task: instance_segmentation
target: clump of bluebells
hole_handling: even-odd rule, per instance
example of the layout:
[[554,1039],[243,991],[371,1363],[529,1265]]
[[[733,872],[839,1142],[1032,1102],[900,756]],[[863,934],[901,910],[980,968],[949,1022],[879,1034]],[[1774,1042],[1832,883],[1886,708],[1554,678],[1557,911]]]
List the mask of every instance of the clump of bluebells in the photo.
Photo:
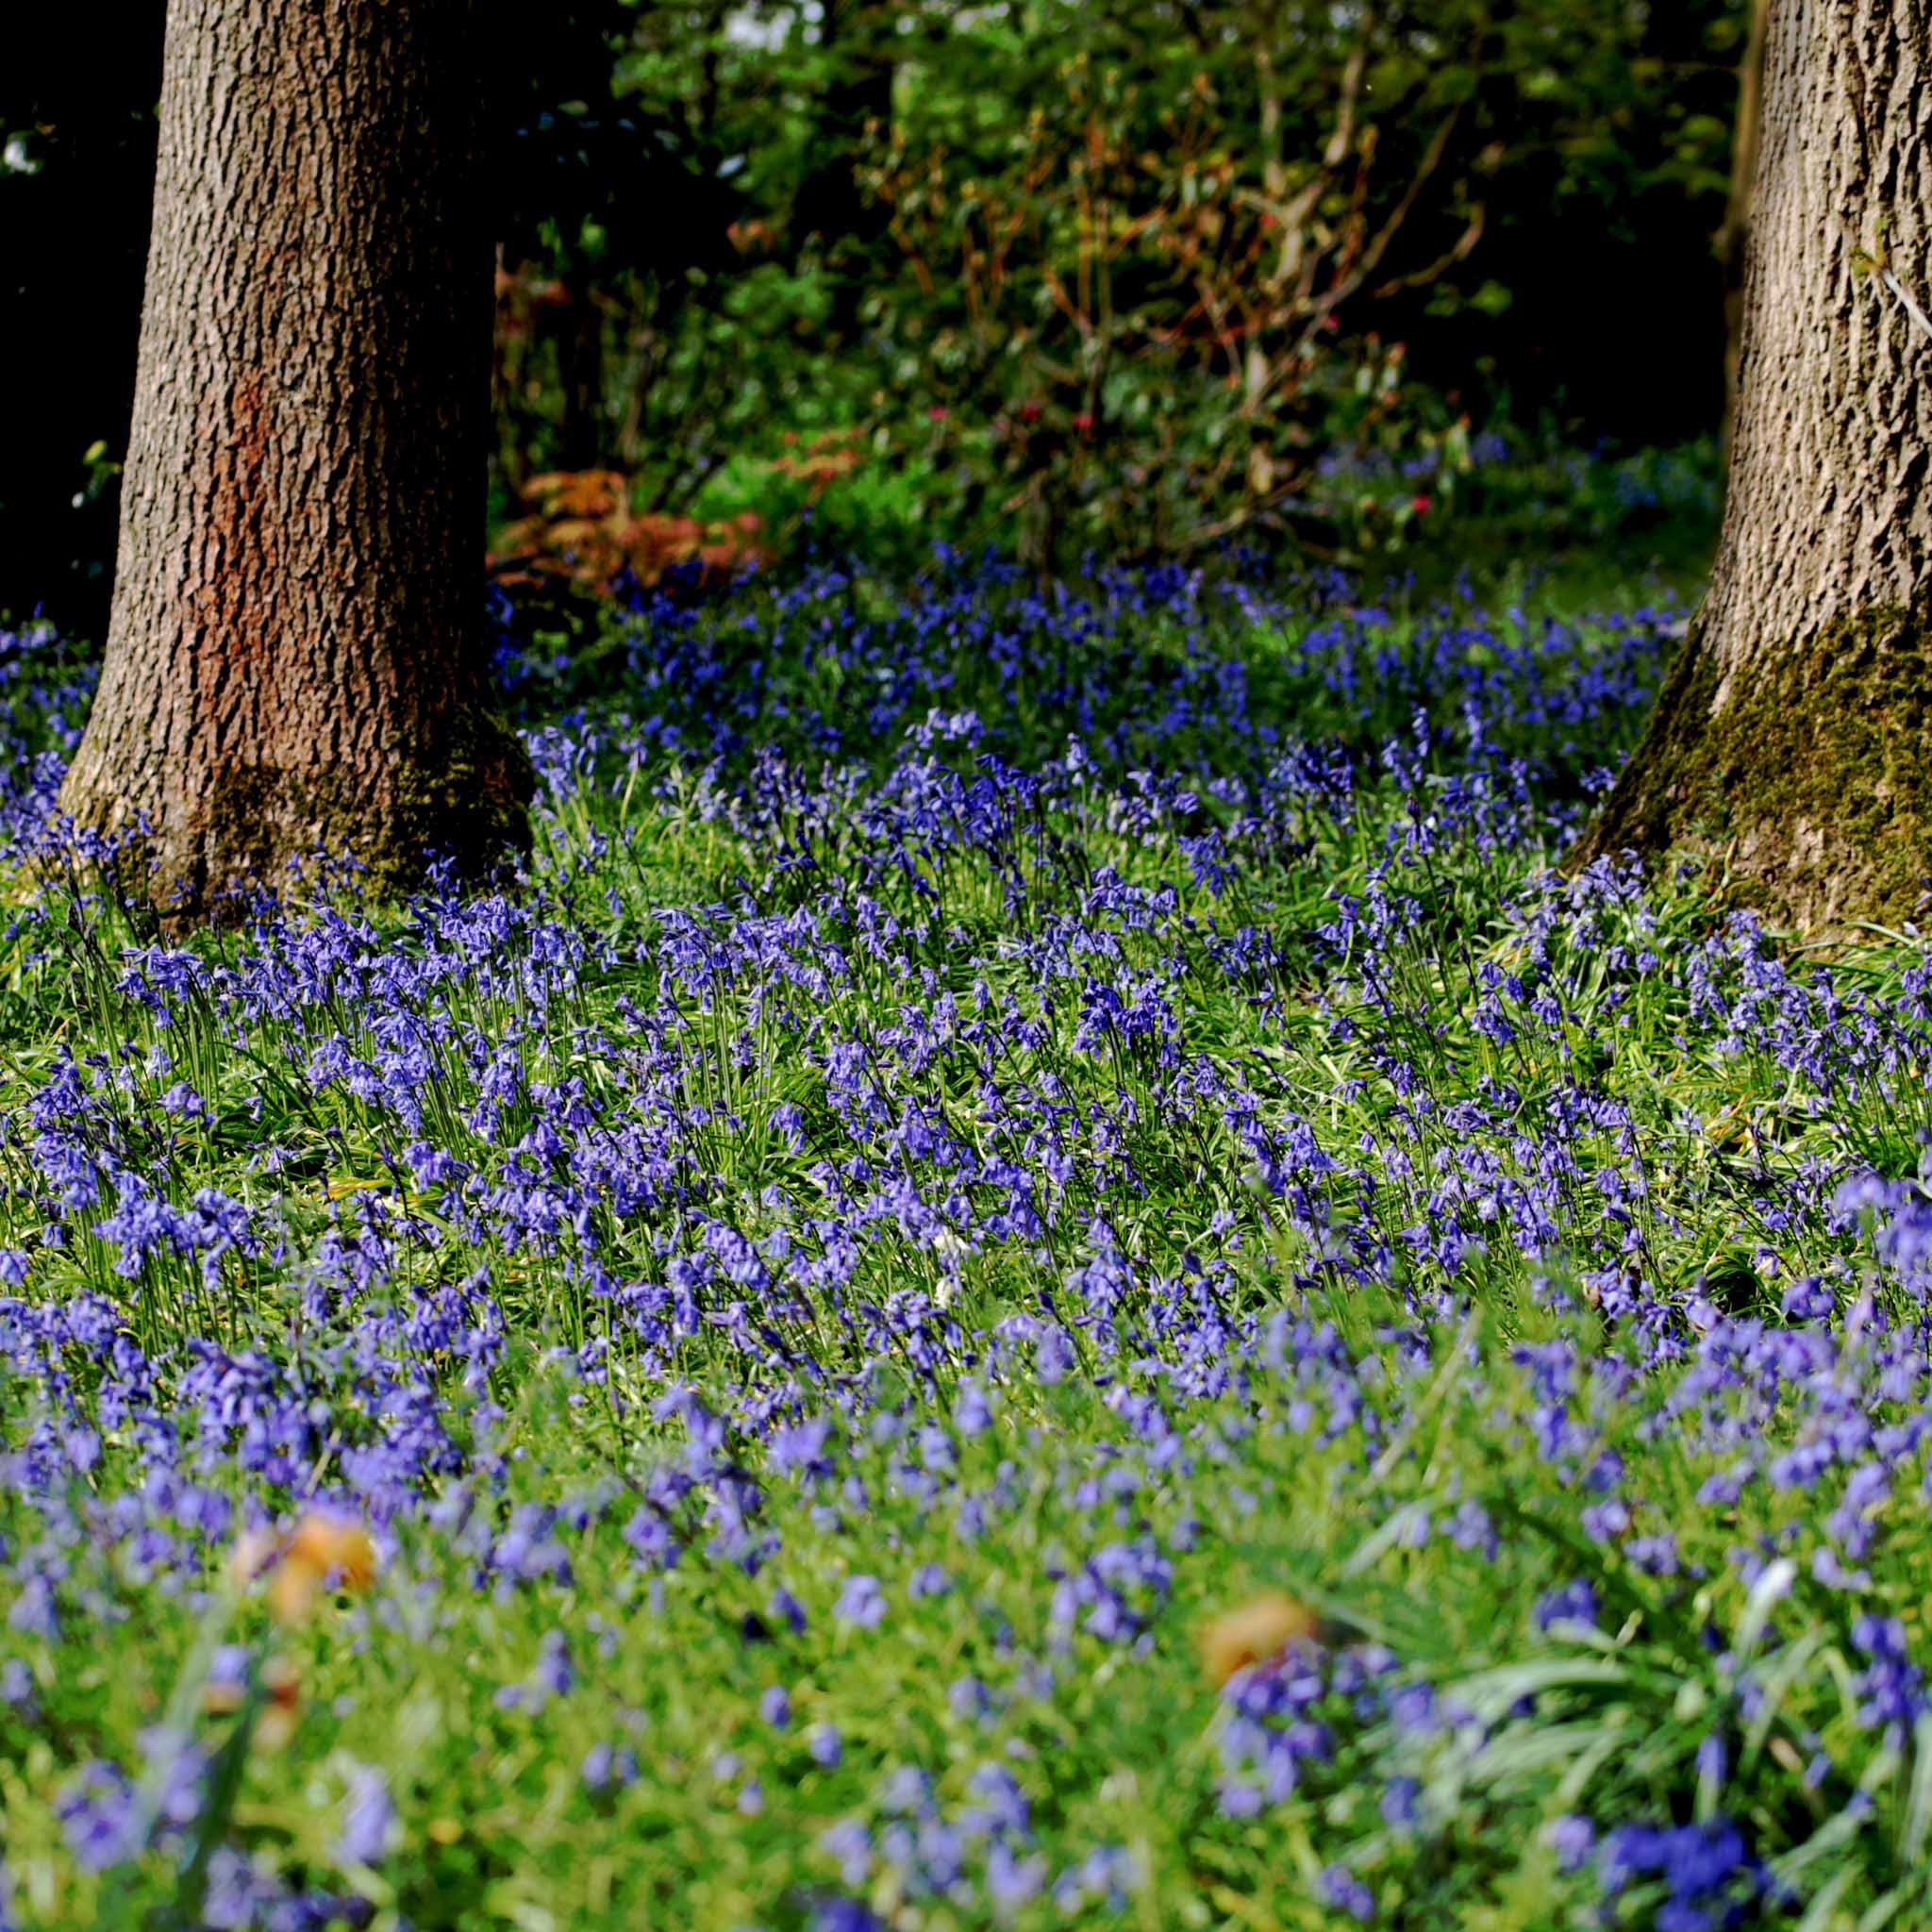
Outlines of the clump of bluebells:
[[[909,589],[831,568],[711,603],[640,599],[599,650],[558,663],[502,654],[543,780],[538,855],[514,896],[433,888],[400,914],[362,906],[350,877],[183,948],[115,901],[54,805],[88,689],[50,638],[0,638],[0,815],[8,898],[0,993],[0,1923],[767,1927],[1314,1924],[1911,1924],[1931,1911],[1932,1707],[1926,1690],[1932,963],[1916,939],[1825,964],[1716,903],[1694,874],[1555,863],[1641,720],[1680,621],[1669,600],[1577,623],[1453,598],[1400,612],[1333,582],[1127,570],[1046,591],[994,561],[944,555]],[[1295,1638],[1216,1681],[1194,1633],[1264,1592],[1307,1607]]]

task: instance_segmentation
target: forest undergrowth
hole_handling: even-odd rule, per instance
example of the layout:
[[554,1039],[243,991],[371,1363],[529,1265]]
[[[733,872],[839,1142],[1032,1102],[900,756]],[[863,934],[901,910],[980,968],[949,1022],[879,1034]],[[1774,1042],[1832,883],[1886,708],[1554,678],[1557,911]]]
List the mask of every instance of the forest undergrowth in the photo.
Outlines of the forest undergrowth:
[[498,664],[541,770],[538,850],[520,891],[371,913],[340,875],[300,914],[261,902],[236,932],[172,947],[106,894],[52,806],[90,694],[80,661],[33,629],[0,638],[6,897],[0,1017],[0,1924],[190,1926],[1177,1927],[1914,1926],[1932,1917],[1928,1477],[1932,959],[1911,930],[1827,956],[1761,927],[1707,871],[1558,864],[1640,725],[1685,613],[1668,594],[1572,615],[1544,589],[1366,603],[1346,580],[1153,569],[1049,591],[996,562],[944,554],[910,590],[828,565],[697,605],[641,596],[589,649],[506,640]]

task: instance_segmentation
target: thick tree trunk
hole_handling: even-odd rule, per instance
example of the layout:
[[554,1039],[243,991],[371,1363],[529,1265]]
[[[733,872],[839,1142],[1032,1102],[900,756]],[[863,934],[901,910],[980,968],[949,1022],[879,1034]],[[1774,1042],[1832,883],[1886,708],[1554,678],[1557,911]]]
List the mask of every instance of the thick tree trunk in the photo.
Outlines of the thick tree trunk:
[[1932,347],[1898,291],[1924,299],[1932,269],[1932,0],[1773,0],[1767,36],[1764,114],[1746,279],[1739,391],[1724,529],[1712,580],[1648,732],[1576,856],[1689,843],[1722,857],[1745,900],[1814,930],[1841,933],[1859,920],[1909,918],[1932,863],[1932,504],[1925,491],[1932,427]]
[[291,861],[351,853],[386,894],[420,879],[426,850],[446,850],[474,874],[527,839],[528,758],[492,711],[479,630],[491,320],[491,249],[477,200],[479,108],[471,0],[170,0],[158,165],[112,614],[99,695],[61,799],[79,823],[111,832],[146,825],[156,900],[185,919],[214,913],[230,888],[284,885]]

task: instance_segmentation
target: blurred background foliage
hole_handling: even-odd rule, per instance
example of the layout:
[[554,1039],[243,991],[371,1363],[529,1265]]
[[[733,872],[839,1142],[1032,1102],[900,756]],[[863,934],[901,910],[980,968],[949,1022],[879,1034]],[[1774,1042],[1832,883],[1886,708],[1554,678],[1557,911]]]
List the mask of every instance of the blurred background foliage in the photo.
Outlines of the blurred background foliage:
[[[1749,0],[1019,0],[974,6],[871,0],[489,0],[491,202],[497,242],[493,544],[506,575],[591,584],[825,545],[923,558],[934,541],[991,541],[1037,564],[1272,543],[1346,562],[1374,561],[1476,512],[1492,541],[1533,528],[1540,544],[1708,530],[1724,399],[1724,227]],[[0,469],[0,611],[35,608],[98,637],[110,581],[118,463],[127,429],[154,147],[163,0],[127,0],[107,28],[82,8],[12,26],[0,70],[0,341],[9,376],[8,458]]]

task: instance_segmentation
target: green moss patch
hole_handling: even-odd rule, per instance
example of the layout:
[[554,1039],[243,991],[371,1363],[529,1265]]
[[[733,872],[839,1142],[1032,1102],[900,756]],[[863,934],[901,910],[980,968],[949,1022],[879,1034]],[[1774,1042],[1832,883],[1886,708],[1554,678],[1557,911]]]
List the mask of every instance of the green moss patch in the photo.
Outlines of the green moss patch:
[[1833,625],[1736,679],[1719,709],[1720,669],[1693,629],[1672,672],[1649,731],[1576,856],[1579,860],[1626,848],[1652,855],[1681,845],[1723,858],[1736,901],[1826,933],[1867,920],[1891,924],[1910,916],[1932,869],[1932,661],[1925,611],[1890,606]]

